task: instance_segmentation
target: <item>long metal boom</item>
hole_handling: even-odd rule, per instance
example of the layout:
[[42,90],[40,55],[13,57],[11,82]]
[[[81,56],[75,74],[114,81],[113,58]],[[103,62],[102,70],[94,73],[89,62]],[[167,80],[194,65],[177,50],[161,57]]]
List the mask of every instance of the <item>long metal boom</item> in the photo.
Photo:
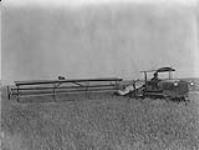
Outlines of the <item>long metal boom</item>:
[[77,79],[61,80],[37,80],[33,81],[35,80],[31,81],[15,81],[15,85],[17,86],[24,85],[30,85],[45,84],[49,84],[64,83],[83,82],[93,82],[97,81],[95,82],[100,81],[122,81],[122,78],[92,78],[94,79],[90,78],[92,79]]

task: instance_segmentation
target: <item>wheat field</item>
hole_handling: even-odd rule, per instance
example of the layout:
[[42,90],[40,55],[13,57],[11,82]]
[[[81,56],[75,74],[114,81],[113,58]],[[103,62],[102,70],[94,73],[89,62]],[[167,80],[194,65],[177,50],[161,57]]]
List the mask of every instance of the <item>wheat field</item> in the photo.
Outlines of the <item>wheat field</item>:
[[101,94],[77,95],[69,97],[65,96],[60,96],[56,102],[49,100],[53,98],[48,97],[28,99],[25,99],[18,103],[13,100],[9,101],[2,97],[1,134],[2,150],[161,150],[199,150],[199,103],[198,99],[199,93],[193,90],[190,94],[190,103],[179,102],[181,103],[160,99],[155,99],[155,100],[147,98],[143,99],[137,99],[126,97],[113,96],[109,93],[105,94]]

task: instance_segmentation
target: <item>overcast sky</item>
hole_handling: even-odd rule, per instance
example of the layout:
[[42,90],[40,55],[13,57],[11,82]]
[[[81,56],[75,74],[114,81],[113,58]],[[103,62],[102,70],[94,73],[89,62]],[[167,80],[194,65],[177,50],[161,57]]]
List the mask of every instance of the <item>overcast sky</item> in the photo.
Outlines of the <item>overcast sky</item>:
[[30,5],[34,4],[43,5],[50,5],[54,6],[73,5],[75,6],[85,4],[95,4],[104,3],[121,2],[128,2],[145,3],[158,3],[156,2],[163,3],[168,3],[166,4],[174,3],[178,3],[186,5],[195,5],[198,0],[4,0],[3,4],[6,5],[12,5],[14,6],[19,5],[17,6]]
[[[190,14],[193,7],[195,7],[198,0],[4,0],[2,5],[10,9],[4,9],[5,13],[7,19],[2,23],[6,27],[7,31],[4,31],[4,52],[11,52],[6,56],[11,58],[11,62],[7,58],[1,57],[7,62],[3,65],[11,63],[10,70],[12,73],[14,67],[25,63],[20,60],[28,59],[32,60],[31,58],[44,53],[44,60],[41,64],[54,61],[47,61],[49,56],[47,58],[45,51],[51,49],[56,49],[63,53],[62,49],[67,49],[70,44],[71,48],[74,51],[85,46],[85,51],[88,51],[92,58],[93,53],[89,51],[92,46],[98,49],[109,49],[109,47],[119,52],[121,46],[124,50],[124,54],[129,52],[132,49],[138,49],[142,52],[144,52],[148,49],[154,49],[159,53],[159,49],[166,53],[164,61],[158,60],[167,63],[166,49],[173,50],[177,53],[178,49],[184,50],[184,56],[188,56],[181,63],[188,62],[181,65],[186,67],[184,68],[179,68],[179,72],[184,69],[187,72],[189,72],[187,66],[189,66],[190,59],[188,51],[193,49],[192,53],[195,52],[194,58],[195,64],[199,64],[199,55],[197,37],[198,23]],[[53,7],[58,8],[61,6],[70,6],[79,8],[79,6],[91,5],[98,5],[106,3],[110,4],[119,3],[119,8],[121,7],[120,2],[129,4],[129,2],[133,3],[129,11],[122,10],[120,15],[117,15],[117,9],[113,7],[114,13],[112,19],[115,26],[111,26],[110,24],[109,8],[96,10],[82,10],[83,16],[77,14],[73,16],[73,13],[58,9],[51,12],[46,10]],[[82,36],[84,29],[81,23],[85,24],[85,35],[83,39],[89,38],[96,32],[96,41],[91,38],[91,44],[85,45],[80,35],[70,36],[69,32],[79,30]],[[110,55],[103,56],[108,61],[110,56],[112,65],[118,65],[114,61],[118,56],[112,54],[110,50]],[[134,3],[144,4],[146,3],[161,4],[157,7],[147,6],[137,7]],[[29,49],[29,52],[26,56],[20,59],[16,50],[27,52],[26,49]],[[138,68],[141,66],[148,68],[150,67],[144,65],[143,61],[139,62],[137,59],[133,59]],[[51,68],[60,69],[56,66],[48,68],[45,66],[41,72],[47,68],[47,73],[52,75]],[[100,35],[106,35],[105,40],[101,39],[101,44],[98,46]],[[120,30],[117,30],[116,26],[124,27],[124,31],[120,33]],[[34,61],[33,67],[41,66],[38,61]],[[198,67],[195,66],[195,77],[199,75]],[[174,60],[178,58],[174,58],[173,55],[169,55],[168,60]],[[165,5],[174,6],[170,9],[163,9]],[[178,5],[190,6],[191,9],[182,8]],[[131,32],[126,28],[133,26],[135,29]],[[25,7],[27,6],[36,6],[33,10]],[[7,35],[12,35],[12,39],[6,40]],[[123,44],[119,44],[122,40],[117,41],[121,36],[123,40]],[[127,61],[126,64],[131,67],[131,61]],[[67,20],[71,20],[71,25],[67,25]],[[62,25],[66,28],[60,32]],[[78,43],[71,42],[75,38]],[[133,40],[134,45],[127,41]],[[97,17],[92,17],[92,11]],[[61,27],[57,28],[56,21]],[[53,39],[54,35],[58,35],[56,39]],[[57,73],[61,70],[56,70],[53,72]],[[43,11],[43,6],[48,8]],[[130,37],[137,34],[136,38]],[[138,57],[143,56],[138,52]],[[57,59],[54,64],[59,64]],[[86,14],[91,17],[83,17]],[[90,34],[93,26],[94,31]],[[40,5],[42,9],[36,8]],[[123,14],[127,13],[126,18]],[[81,59],[80,62],[87,59]],[[105,60],[103,65],[107,64]],[[69,44],[63,44],[68,42],[71,43]],[[15,62],[12,57],[16,58]],[[107,14],[103,11],[107,10]],[[135,14],[131,14],[132,10]],[[52,53],[52,57],[54,57],[54,53]],[[60,65],[64,63],[60,61]],[[32,42],[32,37],[35,42]],[[32,52],[30,49],[35,49]],[[88,62],[82,62],[85,63],[91,64]],[[27,66],[26,69],[31,67]],[[63,42],[65,39],[67,42]],[[115,43],[112,45],[109,43]],[[61,56],[57,56],[59,59]],[[130,56],[128,59],[131,60]],[[95,72],[95,67],[93,69]],[[31,75],[33,74],[29,71]]]

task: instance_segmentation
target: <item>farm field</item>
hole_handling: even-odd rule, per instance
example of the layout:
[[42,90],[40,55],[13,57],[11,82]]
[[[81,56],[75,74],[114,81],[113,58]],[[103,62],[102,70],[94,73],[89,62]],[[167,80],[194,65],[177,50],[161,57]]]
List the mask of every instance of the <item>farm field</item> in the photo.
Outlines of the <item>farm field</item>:
[[1,130],[2,150],[151,150],[158,150],[162,149],[173,150],[199,150],[199,91],[190,91],[190,101],[189,103],[169,101],[162,99],[151,99],[147,98],[143,99],[137,99],[126,97],[113,96],[109,93],[97,94],[90,94],[86,96],[85,94],[68,97],[64,96],[60,96],[56,102],[53,102],[51,97],[36,98],[32,98],[27,101],[23,100],[22,102],[18,103],[14,101],[9,101],[4,97],[2,97],[1,120]]

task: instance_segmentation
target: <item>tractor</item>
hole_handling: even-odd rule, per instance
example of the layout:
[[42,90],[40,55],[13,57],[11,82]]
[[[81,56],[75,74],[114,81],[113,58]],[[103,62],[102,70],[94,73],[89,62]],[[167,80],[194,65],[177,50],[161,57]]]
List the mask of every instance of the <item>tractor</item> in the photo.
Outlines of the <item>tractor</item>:
[[[142,71],[141,71],[144,75],[144,82],[141,86],[137,87],[136,88],[136,83],[139,81],[134,81],[132,86],[130,86],[135,88],[125,94],[131,97],[139,97],[143,98],[147,97],[154,98],[168,98],[174,100],[184,100],[184,101],[188,100],[189,85],[190,83],[186,81],[177,79],[173,79],[172,74],[176,70],[170,67],[163,67],[156,70]],[[166,75],[166,78],[160,78],[159,75],[162,75],[160,74]],[[148,79],[148,78],[151,74],[152,73],[153,73],[153,77],[152,79]],[[121,95],[122,92],[118,93]]]

